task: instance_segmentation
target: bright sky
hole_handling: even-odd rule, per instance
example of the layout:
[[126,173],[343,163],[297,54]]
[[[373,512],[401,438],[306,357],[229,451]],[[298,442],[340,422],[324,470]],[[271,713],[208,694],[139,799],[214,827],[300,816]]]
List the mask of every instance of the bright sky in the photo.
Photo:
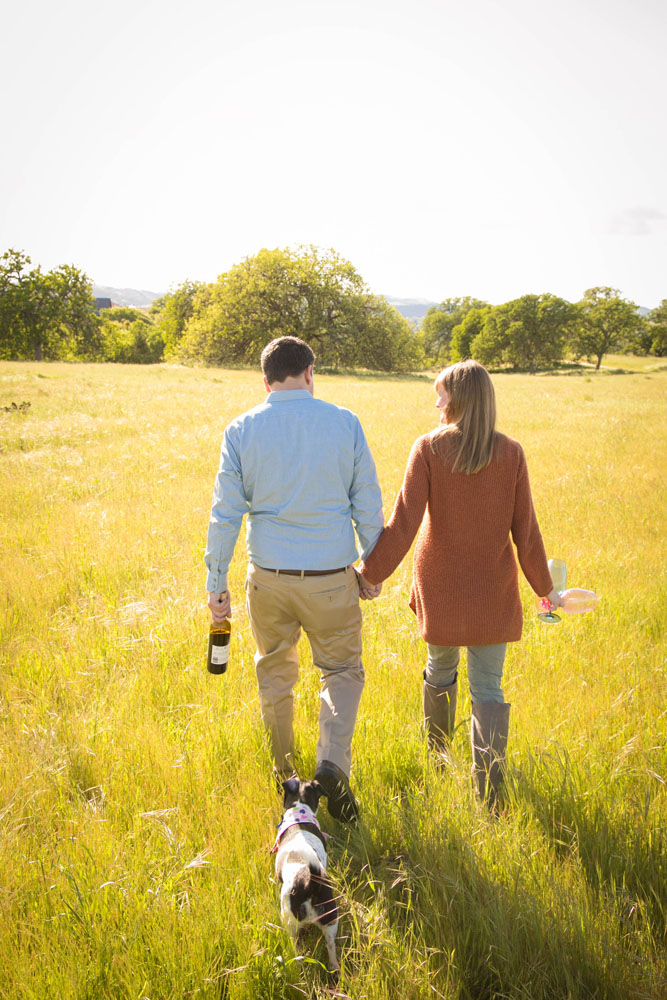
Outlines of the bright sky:
[[498,304],[528,292],[551,292],[575,301],[591,285],[610,285],[649,309],[667,297],[667,7],[665,0],[193,0],[118,0],[101,4],[90,0],[23,0],[4,5],[0,38],[0,81],[3,97],[0,167],[0,253],[10,247],[28,252],[34,265],[76,264],[98,284],[164,291],[188,278],[209,281],[258,249],[312,244],[335,250],[353,264],[375,293],[436,300],[469,294]]

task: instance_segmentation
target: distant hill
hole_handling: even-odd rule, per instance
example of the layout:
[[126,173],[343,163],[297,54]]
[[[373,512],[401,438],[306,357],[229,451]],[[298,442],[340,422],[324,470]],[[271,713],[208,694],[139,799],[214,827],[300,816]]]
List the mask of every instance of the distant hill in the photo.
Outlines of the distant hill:
[[[109,298],[115,306],[128,306],[146,308],[165,293],[127,288],[118,288],[93,284],[93,295],[97,298]],[[421,321],[430,307],[438,304],[438,303],[423,299],[410,299],[385,296],[388,302],[393,306],[405,317],[412,320]]]
[[[388,303],[393,306],[406,318],[419,324],[424,318],[431,307],[437,306],[441,303],[422,299],[408,299],[396,298],[389,296],[385,296]],[[638,311],[642,318],[646,316],[652,311],[646,307],[638,306]]]
[[128,306],[141,308],[145,308],[151,305],[153,301],[160,297],[165,293],[125,288],[121,289],[107,286],[102,286],[93,284],[93,296],[96,298],[109,298],[114,306]]
[[[166,293],[125,288],[121,289],[107,286],[93,285],[93,295],[97,298],[110,298],[113,304],[119,306],[130,306],[142,308],[146,308]],[[419,325],[431,307],[440,305],[436,302],[419,298],[401,298],[385,295],[387,302],[395,308],[401,315]],[[646,316],[650,310],[645,307],[639,307],[639,311],[642,316]]]
[[412,320],[421,321],[426,315],[430,307],[438,305],[438,303],[423,299],[411,299],[397,298],[390,296],[385,296],[387,302],[406,318]]

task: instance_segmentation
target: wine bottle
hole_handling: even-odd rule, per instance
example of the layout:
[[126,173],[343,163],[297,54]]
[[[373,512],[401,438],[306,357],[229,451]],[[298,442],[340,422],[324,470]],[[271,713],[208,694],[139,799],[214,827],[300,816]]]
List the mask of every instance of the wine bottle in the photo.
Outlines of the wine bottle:
[[212,622],[210,626],[209,635],[207,666],[208,672],[215,674],[223,674],[227,669],[231,631],[231,624],[228,618],[220,623]]

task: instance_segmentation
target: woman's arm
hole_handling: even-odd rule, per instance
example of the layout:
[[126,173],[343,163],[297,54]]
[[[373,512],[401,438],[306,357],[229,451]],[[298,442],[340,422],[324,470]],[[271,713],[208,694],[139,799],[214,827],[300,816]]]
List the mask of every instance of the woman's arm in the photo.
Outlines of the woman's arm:
[[409,550],[421,524],[429,497],[430,481],[430,470],[423,452],[428,446],[428,439],[420,438],[412,448],[408,461],[401,489],[396,499],[392,514],[373,550],[359,568],[360,573],[371,583],[379,583],[391,575]]
[[548,567],[546,554],[533,503],[525,455],[521,449],[517,478],[514,511],[511,529],[512,538],[516,546],[520,567],[533,590],[539,597],[555,594],[552,579]]

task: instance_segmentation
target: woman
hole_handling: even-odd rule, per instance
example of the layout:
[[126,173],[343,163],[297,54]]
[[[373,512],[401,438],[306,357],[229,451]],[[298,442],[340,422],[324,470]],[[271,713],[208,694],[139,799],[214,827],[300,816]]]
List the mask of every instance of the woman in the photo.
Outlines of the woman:
[[547,596],[554,607],[562,603],[554,587],[532,501],[525,456],[519,443],[495,430],[496,411],[494,386],[486,369],[472,360],[447,367],[435,381],[441,427],[419,438],[411,450],[403,482],[389,522],[360,571],[367,582],[376,585],[388,577],[406,555],[421,524],[421,530],[415,551],[410,606],[416,614],[420,632],[429,647],[423,687],[424,716],[431,748],[446,755],[447,742],[454,729],[460,645],[468,647],[468,674],[472,704],[471,737],[475,780],[479,795],[494,811],[505,758],[510,706],[504,702],[501,681],[507,643],[521,639],[522,612],[512,540],[524,575],[537,595]]

